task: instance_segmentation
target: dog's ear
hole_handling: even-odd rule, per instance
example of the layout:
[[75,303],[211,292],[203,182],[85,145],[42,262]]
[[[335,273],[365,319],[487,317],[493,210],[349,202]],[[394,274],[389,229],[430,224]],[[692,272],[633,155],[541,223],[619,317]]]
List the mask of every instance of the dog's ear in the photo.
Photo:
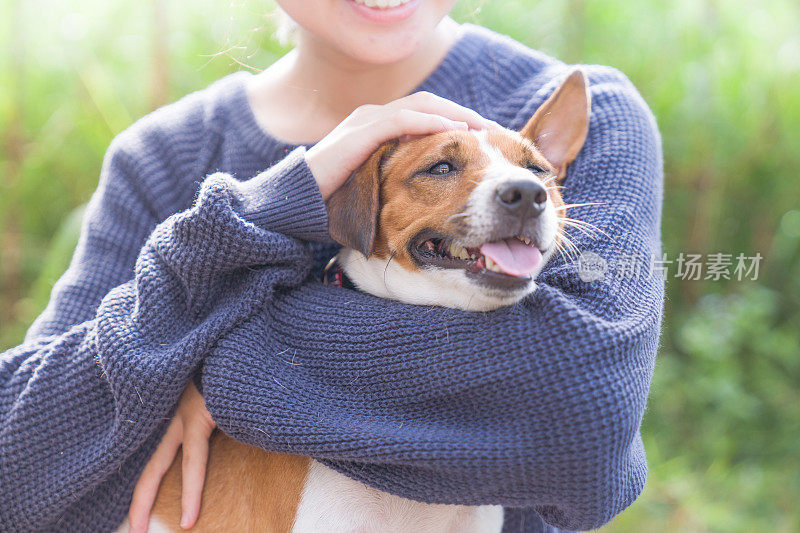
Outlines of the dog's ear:
[[382,145],[358,168],[348,178],[329,198],[326,203],[329,222],[329,233],[334,240],[345,246],[356,250],[368,257],[372,252],[377,233],[378,218],[380,205],[380,181],[381,167],[386,155],[396,146],[397,141],[390,141]]
[[588,134],[590,115],[591,98],[588,88],[588,81],[583,71],[575,68],[556,90],[541,106],[520,132],[521,135],[532,141],[550,163],[557,169],[558,179],[564,179],[568,165],[575,159],[582,148]]

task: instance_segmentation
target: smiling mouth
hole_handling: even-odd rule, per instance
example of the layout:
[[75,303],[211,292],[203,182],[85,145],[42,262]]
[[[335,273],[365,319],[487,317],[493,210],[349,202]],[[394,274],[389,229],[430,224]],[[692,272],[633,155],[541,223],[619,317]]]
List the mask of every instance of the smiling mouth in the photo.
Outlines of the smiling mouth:
[[538,271],[542,261],[542,253],[528,237],[516,236],[489,243],[476,247],[463,247],[452,239],[428,230],[421,232],[411,243],[409,252],[420,267],[430,266],[445,269],[457,269],[464,270],[469,278],[494,288],[512,290],[524,288],[532,281],[532,275]]
[[400,6],[408,3],[412,0],[353,0],[355,3],[364,5],[371,8],[384,9],[388,9]]
[[395,23],[404,21],[413,15],[416,11],[420,4],[421,0],[347,0],[357,13],[368,20],[377,23]]

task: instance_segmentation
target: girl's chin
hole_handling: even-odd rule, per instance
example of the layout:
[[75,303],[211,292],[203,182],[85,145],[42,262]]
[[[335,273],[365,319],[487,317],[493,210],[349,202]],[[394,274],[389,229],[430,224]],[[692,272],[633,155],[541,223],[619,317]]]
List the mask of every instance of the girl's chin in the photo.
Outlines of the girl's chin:
[[392,63],[406,59],[419,51],[424,42],[421,38],[422,32],[418,31],[396,31],[384,32],[377,35],[373,32],[354,29],[348,33],[340,32],[330,35],[331,41],[342,52],[356,60],[366,63],[379,65]]
[[411,43],[406,39],[400,46],[394,46],[390,44],[377,44],[373,41],[366,44],[350,42],[343,47],[343,51],[352,58],[364,63],[378,65],[382,65],[394,63],[401,61],[410,57],[419,51],[419,43]]

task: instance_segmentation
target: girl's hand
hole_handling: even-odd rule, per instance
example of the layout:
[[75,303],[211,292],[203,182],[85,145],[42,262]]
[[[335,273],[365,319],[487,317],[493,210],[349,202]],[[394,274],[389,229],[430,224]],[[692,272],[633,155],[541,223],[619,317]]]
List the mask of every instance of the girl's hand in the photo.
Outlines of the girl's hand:
[[175,458],[178,448],[182,445],[182,508],[181,527],[185,529],[191,528],[197,520],[199,514],[209,447],[209,439],[216,425],[205,406],[205,402],[193,382],[190,382],[182,396],[175,414],[162,440],[144,469],[136,485],[128,515],[131,533],[146,533],[150,516],[150,512],[156,497],[161,480]]
[[357,108],[324,138],[306,152],[306,162],[313,175],[325,200],[339,187],[356,168],[361,165],[383,142],[408,135],[423,135],[452,130],[483,129],[500,127],[494,122],[483,118],[476,112],[441,97],[425,92],[418,92],[383,105],[365,105]]

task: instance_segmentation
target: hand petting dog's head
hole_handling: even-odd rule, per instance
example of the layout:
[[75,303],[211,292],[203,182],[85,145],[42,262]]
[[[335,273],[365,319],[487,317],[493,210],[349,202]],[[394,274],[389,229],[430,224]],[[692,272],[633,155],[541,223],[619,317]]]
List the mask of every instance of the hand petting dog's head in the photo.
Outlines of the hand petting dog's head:
[[402,142],[396,140],[382,145],[327,201],[331,236],[346,247],[339,256],[344,273],[362,290],[380,296],[415,304],[447,306],[468,310],[488,310],[512,304],[536,289],[535,278],[560,244],[566,210],[557,185],[565,177],[567,165],[575,159],[584,144],[589,127],[590,101],[585,74],[575,69],[518,133],[510,130],[454,131],[429,135]]

